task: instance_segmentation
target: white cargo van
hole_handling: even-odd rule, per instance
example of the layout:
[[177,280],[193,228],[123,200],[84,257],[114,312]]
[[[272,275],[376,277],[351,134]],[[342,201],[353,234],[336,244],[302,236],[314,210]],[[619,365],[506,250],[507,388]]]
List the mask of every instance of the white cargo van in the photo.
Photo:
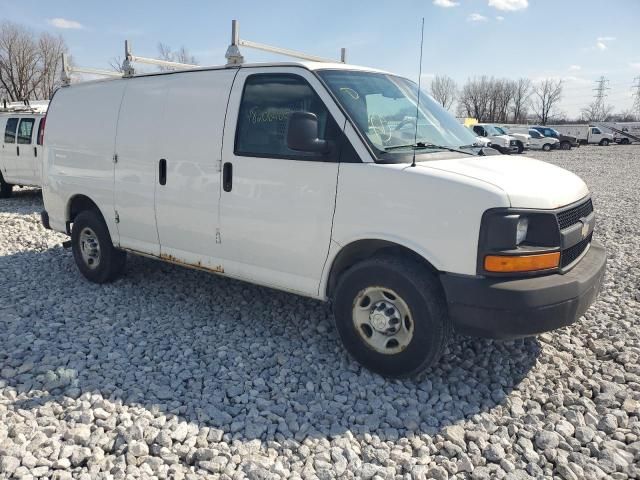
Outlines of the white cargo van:
[[29,186],[41,186],[41,148],[40,133],[44,126],[44,114],[32,113],[0,113],[0,131],[3,135],[0,151],[0,198],[5,198],[11,196],[14,185]]
[[501,338],[533,335],[574,322],[591,305],[599,290],[605,267],[605,249],[592,238],[596,218],[587,186],[577,175],[542,161],[491,154],[476,145],[474,136],[431,98],[422,93],[416,120],[417,87],[412,81],[385,72],[342,64],[304,62],[228,66],[81,83],[59,89],[50,104],[45,135],[43,225],[70,235],[74,259],[85,278],[98,283],[114,280],[123,270],[127,251],[323,300],[332,300],[337,330],[347,350],[366,367],[389,376],[412,375],[439,359],[454,328],[463,333]]

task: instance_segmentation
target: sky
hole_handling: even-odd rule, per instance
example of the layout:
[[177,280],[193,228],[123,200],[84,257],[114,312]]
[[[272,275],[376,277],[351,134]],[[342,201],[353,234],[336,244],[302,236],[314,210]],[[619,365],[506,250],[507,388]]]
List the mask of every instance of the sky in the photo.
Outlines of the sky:
[[[608,79],[607,101],[618,112],[633,107],[632,86],[640,82],[640,0],[406,0],[399,2],[374,0],[364,1],[328,0],[321,1],[289,0],[219,2],[215,1],[124,1],[92,2],[77,0],[42,1],[36,0],[0,0],[0,19],[22,24],[35,31],[46,31],[64,36],[77,65],[107,69],[111,58],[123,55],[125,39],[131,40],[135,55],[152,57],[157,55],[157,43],[162,42],[176,49],[185,46],[203,66],[225,63],[224,54],[229,43],[232,19],[239,20],[241,38],[338,59],[341,46],[347,48],[347,62],[387,70],[416,80],[418,76],[421,17],[425,18],[422,80],[427,83],[436,74],[450,75],[461,85],[469,78],[484,75],[509,78],[528,77],[534,80],[550,77],[564,79],[564,94],[560,110],[575,117],[593,98],[596,80],[602,76]],[[245,61],[279,61],[287,58],[244,48]]]

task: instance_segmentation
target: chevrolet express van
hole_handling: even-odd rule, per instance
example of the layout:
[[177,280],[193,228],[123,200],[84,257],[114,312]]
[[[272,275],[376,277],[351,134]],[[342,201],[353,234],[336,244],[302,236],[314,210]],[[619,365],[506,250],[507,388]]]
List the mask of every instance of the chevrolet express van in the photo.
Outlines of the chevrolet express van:
[[0,148],[0,198],[6,198],[11,196],[14,185],[41,187],[41,162],[42,148],[39,134],[44,126],[44,114],[34,113],[0,113],[0,130],[2,137]]
[[342,64],[306,62],[234,65],[89,82],[59,88],[50,105],[45,134],[43,224],[69,236],[76,265],[86,278],[98,284],[115,280],[124,270],[126,253],[138,254],[332,302],[337,329],[346,349],[363,365],[386,376],[412,376],[438,361],[454,329],[464,333],[499,338],[533,335],[573,323],[590,306],[599,291],[605,267],[605,249],[593,239],[595,215],[588,187],[575,174],[539,160],[501,156],[476,144],[474,136],[424,92],[416,115],[418,88],[412,81],[386,72]]

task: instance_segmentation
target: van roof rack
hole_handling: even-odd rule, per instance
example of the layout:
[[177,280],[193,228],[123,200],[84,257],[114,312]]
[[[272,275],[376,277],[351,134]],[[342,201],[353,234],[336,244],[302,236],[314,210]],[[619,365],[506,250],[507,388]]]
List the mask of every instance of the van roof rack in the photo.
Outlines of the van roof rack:
[[22,113],[45,114],[47,110],[49,102],[48,100],[37,100],[33,101],[25,100],[17,102],[10,102],[6,99],[3,99],[0,103],[0,113]]
[[[165,67],[175,69],[192,69],[203,68],[199,65],[188,64],[139,56],[132,54],[131,43],[125,39],[125,55],[122,65],[122,72],[85,67],[71,66],[66,54],[62,54],[62,81],[64,85],[70,85],[72,73],[84,73],[92,75],[124,78],[136,75],[133,63],[139,63]],[[341,47],[340,60],[326,58],[284,48],[263,44],[239,38],[239,23],[235,18],[232,22],[232,29],[231,42],[225,54],[227,61],[227,66],[236,66],[245,63],[239,47],[245,47],[315,62],[346,63],[346,49]]]
[[[292,57],[310,61],[332,63],[336,63],[336,59],[330,59],[304,53],[297,51],[269,45],[263,44],[239,38],[239,23],[235,18],[232,22],[232,28],[231,43],[226,51],[225,58],[227,58],[227,65],[239,65],[244,63],[244,58],[241,53],[239,48],[241,46]],[[346,63],[346,48],[341,48],[340,58],[339,63]]]

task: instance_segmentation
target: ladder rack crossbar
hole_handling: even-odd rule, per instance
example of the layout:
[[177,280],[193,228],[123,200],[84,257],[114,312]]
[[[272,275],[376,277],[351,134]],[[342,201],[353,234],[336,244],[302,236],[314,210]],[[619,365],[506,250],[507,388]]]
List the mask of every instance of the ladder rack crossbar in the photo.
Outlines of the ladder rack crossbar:
[[122,74],[118,72],[88,67],[78,67],[74,66],[68,68],[69,73],[82,73],[102,76],[117,77],[122,77]]
[[201,66],[199,65],[182,63],[144,57],[140,57],[135,55],[130,55],[129,60],[131,62],[141,63],[146,64],[152,65],[161,66],[172,68],[201,68]]
[[301,59],[318,62],[336,63],[336,60],[308,54],[301,52],[284,48],[263,44],[243,39],[239,39],[237,45],[264,51]]

